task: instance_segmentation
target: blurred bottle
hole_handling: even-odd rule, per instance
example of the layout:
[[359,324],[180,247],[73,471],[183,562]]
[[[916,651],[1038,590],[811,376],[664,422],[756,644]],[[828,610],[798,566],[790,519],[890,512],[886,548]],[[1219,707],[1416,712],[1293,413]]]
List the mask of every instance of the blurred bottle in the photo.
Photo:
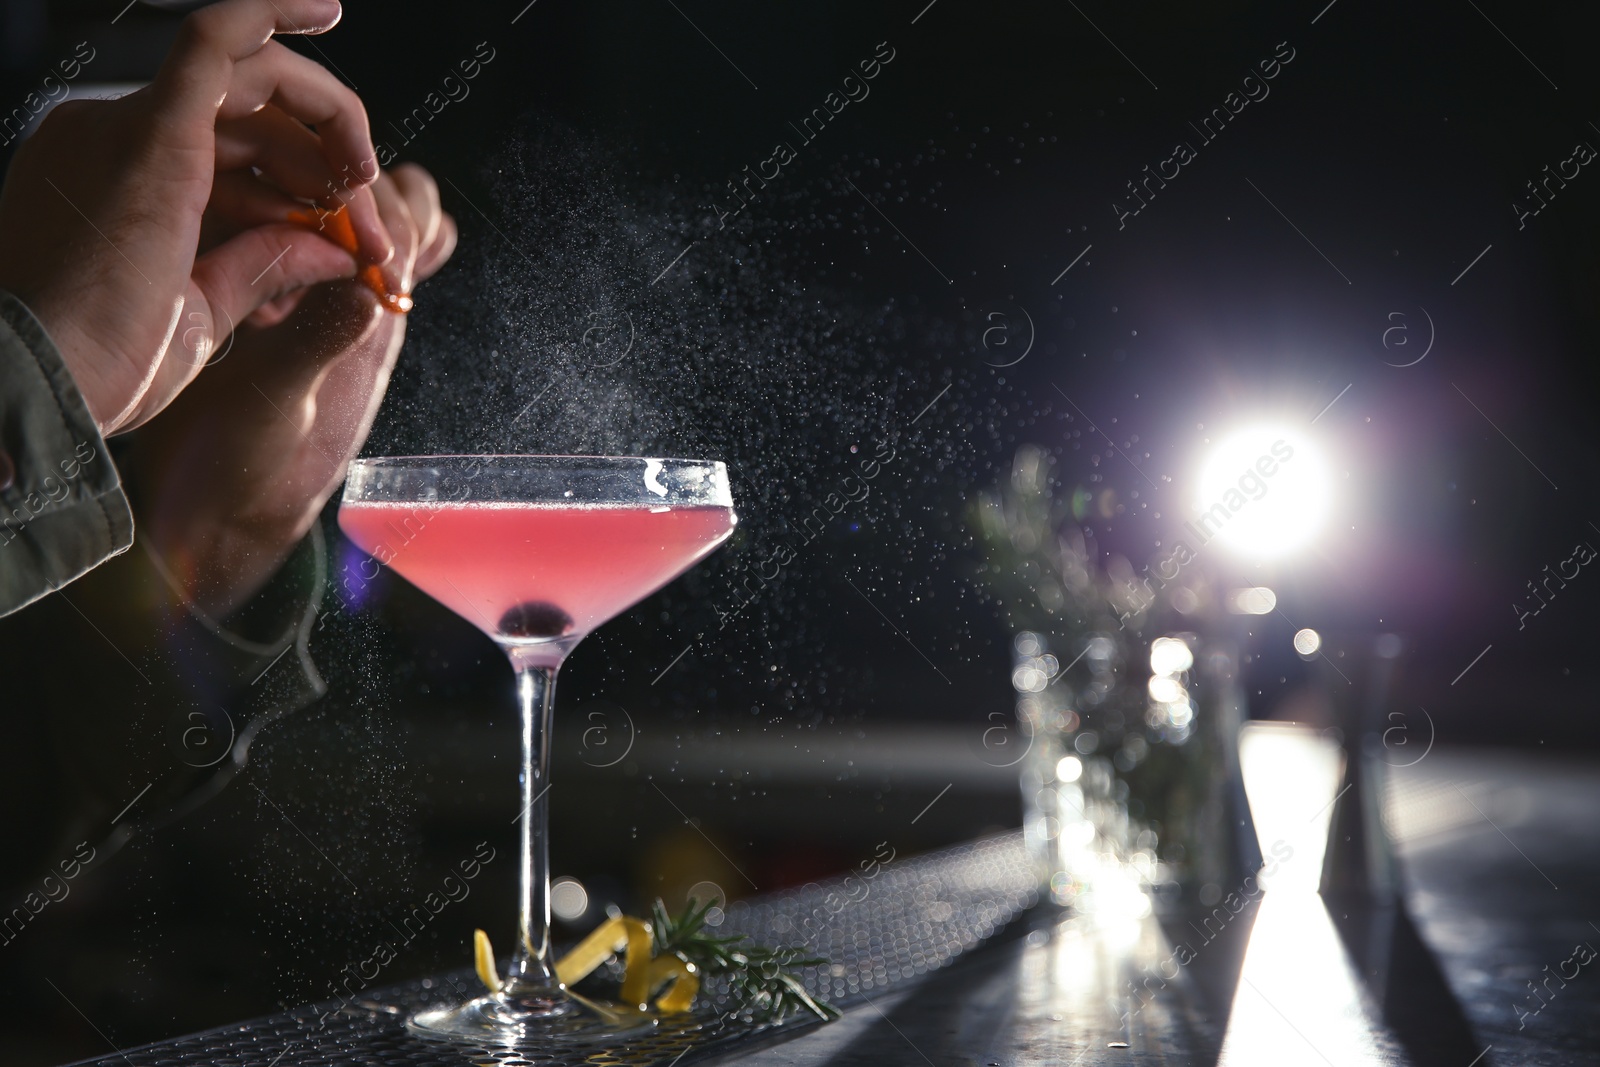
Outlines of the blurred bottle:
[[1031,744],[1020,766],[1026,836],[1051,901],[1085,910],[1148,911],[1141,886],[1170,904],[1213,903],[1262,864],[1238,766],[1237,738],[1246,713],[1237,652],[1243,633],[1195,564],[1166,581],[1113,555],[1101,566],[1093,540],[1053,493],[1048,455],[1028,445],[1018,452],[1009,483],[981,500],[978,520],[991,553],[985,570],[1022,626],[1012,642],[1012,679],[1019,725]]

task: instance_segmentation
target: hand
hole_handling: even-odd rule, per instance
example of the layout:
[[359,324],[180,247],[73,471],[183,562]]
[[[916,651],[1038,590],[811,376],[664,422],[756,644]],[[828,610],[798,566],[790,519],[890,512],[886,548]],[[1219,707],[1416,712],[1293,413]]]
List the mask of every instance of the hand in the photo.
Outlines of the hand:
[[[336,281],[274,299],[235,332],[232,348],[209,366],[159,418],[139,432],[128,466],[141,503],[142,534],[184,584],[183,595],[216,618],[246,601],[270,576],[313,524],[366,437],[403,340],[406,317],[382,310],[374,293],[358,281]],[[405,292],[434,273],[454,251],[457,228],[440,206],[437,186],[424,169],[408,163],[381,175],[372,187],[383,224],[396,240],[397,255],[383,269],[392,291]],[[232,230],[282,216],[289,199],[252,176],[240,175],[220,184],[206,223],[219,240],[233,241]],[[299,240],[319,241],[302,229]]]
[[299,198],[344,201],[366,258],[385,263],[394,252],[369,186],[379,171],[361,101],[325,69],[270,39],[274,33],[323,33],[342,14],[338,0],[227,0],[190,15],[153,84],[116,101],[68,101],[55,108],[17,154],[0,197],[0,285],[24,300],[50,333],[103,435],[129,429],[152,418],[197,376],[206,361],[183,346],[196,336],[184,323],[238,323],[284,294],[311,284],[355,275],[358,264],[336,246],[288,225],[254,227],[201,254],[201,222],[219,174],[258,168],[278,189]]

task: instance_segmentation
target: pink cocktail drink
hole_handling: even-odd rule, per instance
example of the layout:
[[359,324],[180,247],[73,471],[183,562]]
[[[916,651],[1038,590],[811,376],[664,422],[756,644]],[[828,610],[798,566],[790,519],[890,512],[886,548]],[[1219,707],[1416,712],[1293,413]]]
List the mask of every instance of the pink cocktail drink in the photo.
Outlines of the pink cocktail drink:
[[407,1027],[422,1035],[531,1050],[542,1063],[550,1050],[610,1045],[651,1032],[659,1020],[640,1004],[617,1004],[569,994],[551,960],[548,840],[550,736],[556,677],[563,660],[589,632],[666,584],[726,541],[737,523],[725,465],[717,461],[638,457],[492,455],[383,457],[356,460],[350,466],[339,516],[341,528],[357,545],[491,637],[506,653],[514,670],[522,726],[520,903],[515,951],[494,992],[452,1007],[431,1006],[409,1017]]
[[[732,508],[717,506],[571,505],[514,502],[413,504],[345,503],[339,514],[340,527],[357,545],[495,639],[508,643],[535,645],[560,639],[567,648],[598,626],[660,588],[711,552],[731,534],[736,521]],[[551,648],[551,663],[558,662],[563,652]]]

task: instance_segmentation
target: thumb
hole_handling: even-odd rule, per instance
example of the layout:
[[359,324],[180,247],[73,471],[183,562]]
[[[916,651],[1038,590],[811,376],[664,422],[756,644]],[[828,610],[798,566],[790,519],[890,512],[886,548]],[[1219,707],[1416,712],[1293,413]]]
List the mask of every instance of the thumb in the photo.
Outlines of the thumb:
[[290,292],[328,281],[355,278],[358,265],[352,256],[332,242],[302,226],[285,222],[258,226],[245,231],[197,258],[191,276],[191,295],[195,289],[208,307],[219,340],[257,309]]
[[285,293],[331,281],[356,277],[357,266],[352,256],[321,236],[291,223],[274,223],[248,229],[195,259],[179,321],[154,377],[124,429],[131,429],[155,416],[183,390],[219,352],[225,352],[235,330],[255,310]]

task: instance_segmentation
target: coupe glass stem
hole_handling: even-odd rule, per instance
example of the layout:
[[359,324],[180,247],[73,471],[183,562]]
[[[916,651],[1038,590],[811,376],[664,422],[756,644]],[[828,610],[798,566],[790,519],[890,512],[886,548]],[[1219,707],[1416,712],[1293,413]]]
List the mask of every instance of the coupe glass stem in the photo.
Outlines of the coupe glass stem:
[[557,1012],[568,1008],[550,958],[549,854],[548,847],[551,724],[557,667],[519,664],[513,654],[522,722],[523,759],[522,776],[521,892],[518,942],[503,995],[519,1004],[524,1010]]

